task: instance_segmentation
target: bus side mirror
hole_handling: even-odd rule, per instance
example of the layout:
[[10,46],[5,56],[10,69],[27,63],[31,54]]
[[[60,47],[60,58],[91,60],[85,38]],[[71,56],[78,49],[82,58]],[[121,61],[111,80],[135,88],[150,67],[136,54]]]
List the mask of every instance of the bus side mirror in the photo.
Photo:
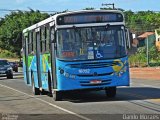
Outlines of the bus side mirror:
[[126,42],[127,49],[131,49],[132,45],[132,41],[131,36],[129,29],[126,28],[125,30]]

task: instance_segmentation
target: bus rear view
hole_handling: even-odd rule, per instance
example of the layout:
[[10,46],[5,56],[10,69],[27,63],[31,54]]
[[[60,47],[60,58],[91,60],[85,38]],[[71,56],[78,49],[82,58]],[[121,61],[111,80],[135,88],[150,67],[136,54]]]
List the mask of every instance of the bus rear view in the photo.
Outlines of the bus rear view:
[[[49,43],[51,48],[48,54],[50,60],[46,59],[42,60],[45,53],[36,54],[32,59],[39,57],[39,67],[35,66],[41,70],[35,74],[36,71],[34,71],[34,80],[27,80],[30,81],[38,81],[36,86],[36,90],[40,88],[48,91],[53,93],[54,100],[61,100],[63,96],[63,92],[66,92],[72,90],[97,90],[105,89],[107,97],[115,97],[116,93],[116,86],[129,86],[129,67],[128,62],[127,51],[129,40],[127,37],[123,14],[119,11],[115,10],[106,11],[102,10],[95,10],[93,11],[83,11],[64,13],[53,16],[54,20],[44,23],[50,25],[48,28],[50,41]],[[41,73],[42,70],[41,65],[44,66],[45,63],[48,67],[45,68],[45,72],[48,73],[46,80],[42,79],[43,77]],[[32,78],[28,72],[28,78]],[[32,69],[31,65],[28,69]],[[38,27],[41,29],[41,26]],[[51,22],[53,22],[52,26]],[[26,69],[26,75],[27,71]]]

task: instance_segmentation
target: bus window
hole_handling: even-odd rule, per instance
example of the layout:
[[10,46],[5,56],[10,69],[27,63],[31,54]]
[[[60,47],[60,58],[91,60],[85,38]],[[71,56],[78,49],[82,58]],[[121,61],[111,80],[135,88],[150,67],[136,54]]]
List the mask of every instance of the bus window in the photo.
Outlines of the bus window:
[[46,40],[45,39],[45,27],[41,27],[40,34],[41,38],[40,39],[40,43],[41,53],[44,53],[45,51]]
[[45,29],[45,31],[46,37],[45,35],[46,43],[46,52],[49,52],[50,48],[50,44],[49,35],[49,27],[48,25]]
[[[84,60],[89,59],[97,59],[112,58],[116,58],[121,57],[126,55],[125,51],[126,51],[125,45],[124,30],[120,28],[122,27],[120,26],[113,26],[106,30],[106,28],[105,27],[101,27],[83,28],[76,28],[77,30],[74,28],[59,30],[57,32],[58,38],[57,36],[58,42],[58,57],[60,57],[62,59],[67,59],[65,60],[72,59],[70,60],[76,59],[80,59]],[[98,55],[99,53],[101,57],[96,57],[98,52]]]
[[31,54],[33,50],[33,33],[32,30],[29,34],[28,49],[28,54]]
[[33,35],[33,53],[36,53],[36,32],[34,30]]

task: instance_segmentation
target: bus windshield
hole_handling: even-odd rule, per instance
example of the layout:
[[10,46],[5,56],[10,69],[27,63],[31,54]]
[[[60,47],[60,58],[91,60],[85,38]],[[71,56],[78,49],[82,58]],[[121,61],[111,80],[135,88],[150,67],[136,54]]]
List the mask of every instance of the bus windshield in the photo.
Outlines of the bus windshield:
[[126,47],[125,36],[124,31],[125,33],[124,26],[114,26],[108,25],[110,26],[92,27],[88,27],[78,28],[74,27],[72,28],[58,29],[57,32],[57,57],[62,60],[67,60],[71,61],[78,60],[89,60],[94,59],[92,60],[103,59],[114,59],[126,56]]

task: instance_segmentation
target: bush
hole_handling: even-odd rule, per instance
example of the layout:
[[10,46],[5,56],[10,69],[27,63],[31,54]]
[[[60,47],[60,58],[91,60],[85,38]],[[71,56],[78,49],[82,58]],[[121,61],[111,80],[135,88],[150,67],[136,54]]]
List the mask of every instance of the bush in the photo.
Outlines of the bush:
[[146,66],[147,61],[146,58],[146,48],[145,47],[141,47],[137,49],[137,52],[129,57],[129,62],[131,67],[142,67]]
[[137,49],[137,53],[140,54],[146,54],[146,47],[140,47]]
[[141,53],[137,53],[135,54],[130,56],[129,59],[129,63],[131,67],[144,67],[148,64],[145,63],[147,63],[146,59],[146,55],[144,53],[142,54],[143,53],[139,54]]
[[[147,66],[147,60],[146,49],[145,47],[141,47],[137,50],[136,54],[131,55],[129,58],[129,62],[131,67],[142,67]],[[157,49],[156,46],[152,46],[149,50],[149,65],[152,66],[160,66],[160,53]]]
[[149,59],[152,61],[159,62],[160,58],[160,53],[157,49],[156,46],[152,46],[149,50]]
[[1,50],[0,48],[0,58],[16,58],[18,56],[16,54],[11,52],[7,50]]

